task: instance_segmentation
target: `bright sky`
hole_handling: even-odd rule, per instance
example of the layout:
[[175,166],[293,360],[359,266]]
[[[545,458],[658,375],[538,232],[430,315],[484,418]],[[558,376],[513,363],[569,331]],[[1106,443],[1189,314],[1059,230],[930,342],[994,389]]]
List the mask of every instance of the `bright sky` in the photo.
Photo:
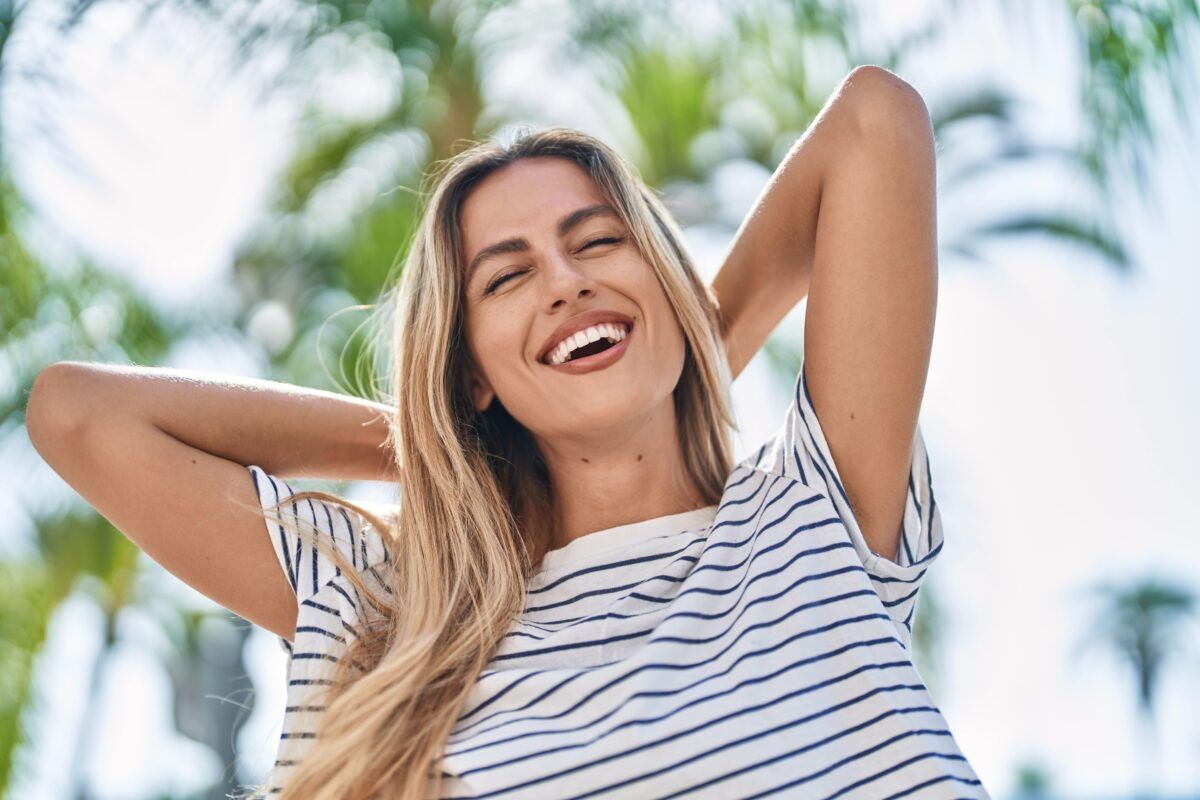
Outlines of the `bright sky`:
[[[1131,678],[1096,651],[1076,660],[1071,655],[1089,617],[1073,596],[1088,583],[1145,570],[1195,584],[1200,568],[1195,522],[1200,516],[1200,364],[1193,343],[1200,341],[1200,233],[1197,228],[1200,135],[1166,125],[1155,167],[1156,205],[1146,209],[1132,192],[1118,199],[1123,233],[1131,243],[1139,275],[1125,284],[1102,262],[1064,245],[1037,240],[986,247],[987,267],[943,256],[935,344],[921,419],[944,523],[947,544],[928,580],[937,584],[952,619],[938,701],[960,745],[993,795],[1007,795],[1016,763],[1040,756],[1063,796],[1118,796],[1132,790],[1139,773]],[[206,89],[211,59],[179,32],[165,45],[140,37],[115,56],[104,44],[126,29],[128,10],[116,4],[94,15],[90,31],[62,53],[60,62],[82,91],[55,113],[71,147],[102,187],[61,169],[34,136],[21,144],[17,175],[38,206],[79,244],[135,278],[164,302],[185,302],[222,277],[237,238],[251,222],[289,143],[287,102],[263,105],[238,82]],[[97,748],[88,760],[100,799],[197,789],[217,764],[206,750],[172,733],[169,684],[147,648],[157,646],[152,625],[130,616],[119,653],[105,681]],[[1078,125],[1070,66],[1053,31],[1031,42],[984,12],[956,29],[959,36],[901,70],[933,106],[944,92],[985,78],[1031,99],[1039,132],[1065,142]],[[64,797],[71,740],[48,732],[74,729],[87,689],[83,670],[98,645],[98,615],[85,601],[62,609],[40,668],[45,712],[34,722],[42,748],[17,796]],[[1200,692],[1194,635],[1188,663],[1178,662],[1163,675],[1160,738],[1164,748],[1161,790],[1180,794],[1200,788]],[[1078,203],[1074,183],[1051,171],[1026,171],[989,182],[986,206],[979,186],[939,195],[939,232],[944,242],[965,225],[1021,202]],[[274,756],[283,704],[284,656],[267,633],[256,629],[248,663],[259,702],[241,741],[250,768],[265,771]],[[780,422],[789,398],[760,355],[733,387],[744,432],[740,453],[755,447]],[[256,375],[262,357],[207,345],[186,348],[175,364]],[[767,177],[763,171],[734,164],[719,175],[720,195],[736,215],[745,214]],[[603,134],[603,119],[585,96],[571,92],[572,103],[546,110],[556,120]],[[712,277],[729,237],[693,229],[688,236],[703,269]],[[872,2],[873,37],[893,36],[916,6]],[[528,84],[516,63],[493,88],[506,98]],[[16,130],[31,98],[13,93],[3,117]],[[165,584],[193,602],[209,602],[167,575]],[[803,303],[779,329],[801,334]]]

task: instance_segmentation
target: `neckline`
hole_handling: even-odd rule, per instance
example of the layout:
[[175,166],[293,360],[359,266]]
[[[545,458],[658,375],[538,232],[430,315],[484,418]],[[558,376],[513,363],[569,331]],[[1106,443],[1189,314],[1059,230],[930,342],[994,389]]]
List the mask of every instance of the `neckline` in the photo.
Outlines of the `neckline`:
[[[537,574],[553,570],[601,552],[620,547],[634,541],[708,528],[715,517],[718,505],[714,504],[700,508],[657,517],[600,530],[583,535],[561,547],[548,551],[544,556]],[[656,536],[648,536],[655,531],[662,531]]]

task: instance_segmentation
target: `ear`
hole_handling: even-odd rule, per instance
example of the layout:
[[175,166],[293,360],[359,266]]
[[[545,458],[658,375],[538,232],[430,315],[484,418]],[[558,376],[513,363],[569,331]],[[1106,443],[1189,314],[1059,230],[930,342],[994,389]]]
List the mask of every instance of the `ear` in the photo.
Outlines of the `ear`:
[[495,393],[487,379],[472,366],[469,371],[468,378],[468,384],[474,406],[478,412],[486,411],[495,397]]

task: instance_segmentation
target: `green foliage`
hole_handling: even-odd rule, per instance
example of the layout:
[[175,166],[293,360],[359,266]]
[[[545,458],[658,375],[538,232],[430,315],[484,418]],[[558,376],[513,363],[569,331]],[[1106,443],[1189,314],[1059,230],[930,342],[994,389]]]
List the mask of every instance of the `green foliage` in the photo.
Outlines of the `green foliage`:
[[1015,776],[1015,800],[1034,800],[1051,797],[1052,777],[1049,768],[1039,760],[1033,759],[1022,763],[1018,765]]
[[1148,103],[1152,88],[1167,88],[1179,113],[1189,114],[1191,101],[1197,94],[1195,63],[1190,63],[1187,38],[1194,34],[1200,19],[1200,9],[1194,0],[1069,0],[1066,4],[1082,42],[1085,57],[1080,97],[1088,123],[1083,157],[1089,170],[1103,179],[1115,164],[1130,167],[1141,189],[1145,192],[1147,160],[1155,143],[1155,124]]
[[695,167],[691,155],[691,145],[702,132],[717,127],[719,110],[709,90],[711,76],[717,61],[713,54],[693,48],[676,52],[663,48],[648,48],[632,52],[624,64],[616,91],[642,142],[644,154],[638,165],[644,180],[651,185],[659,186],[669,179],[699,180],[703,177]]
[[35,666],[38,654],[45,640],[53,612],[64,596],[60,590],[61,580],[47,565],[36,560],[22,561],[0,561],[0,605],[5,611],[0,617],[0,787],[9,786],[14,775],[19,745],[28,739],[26,727],[30,718],[38,709],[34,702]]
[[0,170],[0,220],[7,224],[0,228],[0,257],[4,278],[0,283],[0,376],[0,429],[8,422],[22,424],[29,391],[38,371],[52,362],[64,359],[126,361],[151,364],[161,359],[172,341],[182,335],[194,321],[166,318],[124,278],[85,260],[73,267],[53,267],[26,245],[24,232],[31,214],[7,174]]
[[[287,341],[266,347],[275,379],[378,398],[389,366],[364,315],[396,276],[417,223],[419,179],[433,163],[508,123],[531,121],[525,111],[487,106],[484,88],[502,56],[530,45],[531,26],[514,1],[434,3],[423,0],[301,1],[273,19],[254,4],[179,3],[204,24],[234,38],[238,57],[250,64],[261,52],[287,51],[289,61],[266,91],[311,88],[294,156],[280,177],[275,199],[239,249],[233,268],[238,308],[224,320],[167,316],[106,266],[81,255],[73,265],[34,251],[28,231],[31,214],[0,158],[0,431],[19,431],[30,386],[40,368],[61,358],[158,364],[176,343],[205,330],[249,340],[248,323],[265,302],[283,306],[293,327]],[[572,5],[556,64],[591,75],[625,117],[633,139],[624,146],[652,187],[684,182],[712,194],[712,173],[731,159],[747,159],[773,171],[822,106],[837,77],[859,63],[882,63],[901,73],[905,62],[949,32],[948,14],[936,14],[881,54],[860,51],[855,5],[833,0],[751,0],[722,6],[729,22],[701,36],[690,22],[696,5],[672,0],[580,1]],[[1182,112],[1194,96],[1182,41],[1200,19],[1194,0],[1065,0],[1082,45],[1084,142],[1067,147],[1034,141],[1015,111],[1016,100],[992,86],[972,86],[965,94],[927,98],[939,147],[940,203],[980,194],[982,182],[996,171],[1051,163],[1085,174],[1102,206],[1108,194],[1108,175],[1127,156],[1139,170],[1155,129],[1146,100],[1157,86],[1168,89]],[[0,785],[9,785],[26,715],[33,706],[33,666],[55,608],[73,591],[89,592],[111,620],[136,597],[137,549],[91,509],[36,518],[35,558],[0,562],[0,599],[10,611],[0,623]],[[1150,584],[1111,590],[1092,634],[1135,669],[1141,703],[1150,704],[1159,672],[1193,600],[1179,589]],[[986,240],[1042,235],[1083,248],[1122,273],[1131,271],[1130,257],[1110,221],[1039,207],[1028,197],[1020,209],[941,236],[942,251],[975,257]],[[348,55],[368,59],[386,73],[396,89],[389,105],[366,118],[342,119],[321,102],[316,86],[345,66]],[[947,618],[932,584],[925,588],[914,622],[914,658],[932,684]],[[780,335],[765,345],[767,363],[790,384],[796,376],[800,343]],[[992,152],[959,152],[957,133],[980,125],[999,133],[1000,146]],[[0,1],[0,54],[19,21],[16,4]],[[68,37],[99,2],[71,3],[61,33]],[[193,618],[173,640],[186,659],[200,624]],[[0,60],[0,81],[13,79],[12,61]],[[513,9],[506,29],[485,25]],[[145,17],[151,19],[158,2],[146,2]]]
[[919,594],[912,622],[912,640],[913,662],[932,696],[939,699],[942,680],[942,669],[941,658],[945,644],[953,640],[950,614],[945,605],[938,573],[934,572],[926,577]]

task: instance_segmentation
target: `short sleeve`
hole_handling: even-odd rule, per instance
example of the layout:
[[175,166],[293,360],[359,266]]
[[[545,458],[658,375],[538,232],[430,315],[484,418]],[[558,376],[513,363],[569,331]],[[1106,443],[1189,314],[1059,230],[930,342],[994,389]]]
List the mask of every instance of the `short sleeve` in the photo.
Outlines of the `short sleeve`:
[[817,490],[829,498],[885,607],[895,623],[905,645],[909,645],[918,592],[928,570],[942,550],[943,540],[942,522],[933,491],[931,468],[920,424],[916,426],[909,470],[901,539],[896,554],[878,554],[871,550],[860,529],[812,402],[803,360],[780,432],[748,460],[756,467],[792,478]]
[[[315,528],[319,535],[328,538],[337,550],[360,572],[370,570],[389,560],[390,555],[382,537],[372,524],[353,511],[312,497],[280,505],[280,515],[286,519],[294,515],[298,524],[305,529]],[[286,578],[296,593],[298,604],[309,600],[333,579],[341,575],[341,568],[303,539],[292,529],[271,519],[264,518],[267,533]],[[248,465],[248,469],[261,507],[265,510],[299,492],[288,483],[255,465]],[[356,503],[373,511],[372,503]]]

